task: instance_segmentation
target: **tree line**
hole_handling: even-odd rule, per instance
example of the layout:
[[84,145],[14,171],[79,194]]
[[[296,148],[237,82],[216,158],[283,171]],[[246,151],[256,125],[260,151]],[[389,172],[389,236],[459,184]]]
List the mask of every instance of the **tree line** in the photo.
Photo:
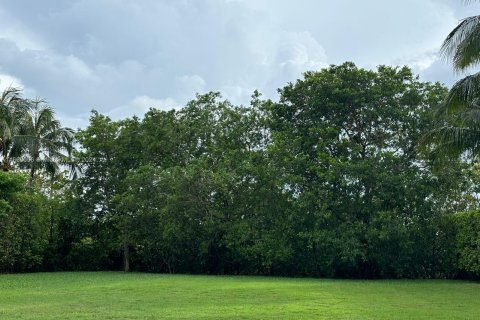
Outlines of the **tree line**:
[[[2,152],[10,151],[9,171],[0,174],[0,272],[48,270],[127,270],[158,272],[373,278],[431,278],[478,277],[480,273],[480,218],[477,199],[480,177],[480,168],[461,153],[456,156],[440,151],[445,145],[447,135],[438,133],[457,123],[457,116],[441,112],[448,90],[438,83],[421,82],[409,68],[381,66],[374,70],[366,70],[349,62],[304,74],[303,78],[280,89],[278,101],[263,99],[260,93],[254,92],[249,106],[235,106],[216,92],[199,95],[182,109],[166,111],[151,108],[142,118],[134,117],[116,121],[93,110],[88,127],[77,130],[74,144],[69,130],[56,125],[60,138],[38,138],[49,146],[55,141],[55,153],[43,148],[35,160],[31,148],[21,147],[21,134],[2,135],[2,141],[10,141]],[[75,180],[45,164],[50,161],[62,169],[73,162],[79,173]],[[20,148],[15,158],[13,152],[16,141]],[[26,156],[30,161],[30,167],[24,165]]]

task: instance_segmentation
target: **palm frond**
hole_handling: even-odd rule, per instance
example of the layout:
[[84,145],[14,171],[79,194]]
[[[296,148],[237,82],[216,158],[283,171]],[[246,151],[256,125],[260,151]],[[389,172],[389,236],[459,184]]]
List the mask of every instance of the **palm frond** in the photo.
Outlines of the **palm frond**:
[[480,29],[480,16],[473,16],[464,19],[453,29],[444,41],[441,47],[441,52],[444,57],[451,58],[455,69],[458,71],[462,71],[471,66],[477,64],[480,60],[480,45],[479,41]]
[[447,114],[451,114],[462,111],[466,110],[469,106],[474,105],[479,101],[480,95],[480,72],[478,72],[461,79],[454,84],[448,94],[443,105],[438,109],[438,115]]
[[467,127],[474,130],[479,130],[480,132],[480,108],[477,104],[473,106],[469,106],[465,111],[458,113],[457,117],[459,125],[463,127]]
[[465,36],[464,40],[460,43],[456,49],[452,59],[455,70],[461,71],[474,66],[478,65],[480,58],[480,24],[478,24],[473,30]]
[[456,157],[460,156],[462,153],[466,152],[474,156],[480,152],[480,130],[477,130],[465,127],[444,126],[433,130],[428,133],[422,138],[421,145],[424,146],[424,150],[428,149],[432,153],[440,155],[446,155]]
[[5,106],[10,106],[15,103],[18,99],[21,99],[20,94],[21,96],[21,89],[14,87],[10,86],[3,91],[0,98],[0,105]]

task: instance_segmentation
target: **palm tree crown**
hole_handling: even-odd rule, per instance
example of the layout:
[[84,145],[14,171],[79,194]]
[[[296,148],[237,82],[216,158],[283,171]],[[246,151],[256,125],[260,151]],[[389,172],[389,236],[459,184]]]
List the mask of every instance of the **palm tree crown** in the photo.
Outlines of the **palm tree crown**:
[[22,129],[22,119],[27,109],[26,103],[20,96],[21,91],[17,88],[9,87],[3,91],[0,97],[0,151],[2,158],[2,162],[1,166],[3,171],[9,171],[11,164],[11,160],[19,153],[19,149],[13,146],[13,139]]
[[14,142],[21,146],[23,152],[18,165],[23,168],[29,169],[30,179],[31,184],[35,174],[40,169],[46,171],[47,173],[54,174],[59,171],[59,165],[65,163],[73,148],[74,131],[69,128],[61,127],[60,122],[56,119],[54,110],[41,99],[29,101],[28,107],[24,113],[23,124],[21,132],[14,138]]
[[[480,71],[465,77],[454,84],[448,94],[443,105],[439,109],[438,115],[440,120],[439,125],[425,136],[424,144],[432,146],[435,153],[458,156],[465,153],[471,157],[475,157],[480,154]],[[480,61],[480,16],[473,16],[464,19],[453,29],[443,42],[441,49],[442,54],[452,62],[454,69],[458,72],[464,72],[471,68],[479,65]]]
[[0,149],[2,156],[2,170],[9,171],[13,163],[21,169],[29,169],[29,183],[32,184],[35,174],[39,169],[51,174],[58,172],[60,165],[67,163],[74,146],[74,131],[69,128],[64,128],[56,118],[54,110],[41,99],[31,100],[20,98],[21,89],[13,88],[7,88],[0,97]]

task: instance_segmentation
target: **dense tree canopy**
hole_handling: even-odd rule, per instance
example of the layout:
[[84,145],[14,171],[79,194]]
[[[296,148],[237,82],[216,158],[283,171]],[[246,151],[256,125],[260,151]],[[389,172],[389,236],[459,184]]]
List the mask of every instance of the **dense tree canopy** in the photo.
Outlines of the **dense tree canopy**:
[[[33,270],[83,270],[116,269],[166,272],[347,277],[432,277],[479,276],[475,253],[477,225],[470,223],[477,207],[478,169],[459,159],[451,159],[448,167],[438,171],[433,155],[419,148],[419,142],[436,124],[434,116],[448,92],[444,86],[420,81],[409,68],[380,66],[375,70],[362,69],[349,62],[313,72],[279,90],[279,102],[263,100],[259,92],[254,92],[250,106],[235,106],[215,92],[199,95],[180,110],[165,111],[150,109],[144,116],[115,121],[95,111],[91,115],[89,126],[75,133],[79,148],[73,155],[81,173],[76,180],[60,179],[44,180],[38,192],[26,187],[24,174],[11,172],[2,174],[6,191],[0,203],[5,222],[0,238],[11,243],[22,243],[12,231],[23,220],[22,228],[35,230],[27,247],[20,245],[16,257],[26,250],[30,253],[19,263],[10,252],[1,262],[2,271]],[[25,205],[37,201],[36,218],[25,223],[23,207],[12,206],[21,196]],[[57,130],[59,147],[72,139]],[[28,149],[31,163],[35,163],[35,149]],[[43,167],[37,163],[27,169]],[[470,210],[468,214],[455,213]]]

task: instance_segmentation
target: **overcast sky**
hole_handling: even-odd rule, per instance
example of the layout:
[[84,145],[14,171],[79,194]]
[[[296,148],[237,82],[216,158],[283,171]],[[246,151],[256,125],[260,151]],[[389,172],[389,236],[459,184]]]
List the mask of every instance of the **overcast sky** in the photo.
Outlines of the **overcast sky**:
[[442,82],[450,86],[457,77],[446,62],[439,57],[438,49],[446,35],[463,17],[478,14],[480,10],[479,4],[465,6],[461,0],[178,0],[61,0],[0,0],[0,87],[12,85],[23,87],[25,97],[44,97],[56,110],[63,124],[74,128],[86,126],[90,111],[94,108],[117,119],[136,114],[140,116],[150,107],[165,109],[178,108],[194,97],[196,92],[219,91],[235,104],[248,103],[253,90],[258,89],[268,98],[277,99],[276,89],[300,77],[301,73],[350,60],[363,67],[374,68],[379,64],[408,65],[425,80]]

